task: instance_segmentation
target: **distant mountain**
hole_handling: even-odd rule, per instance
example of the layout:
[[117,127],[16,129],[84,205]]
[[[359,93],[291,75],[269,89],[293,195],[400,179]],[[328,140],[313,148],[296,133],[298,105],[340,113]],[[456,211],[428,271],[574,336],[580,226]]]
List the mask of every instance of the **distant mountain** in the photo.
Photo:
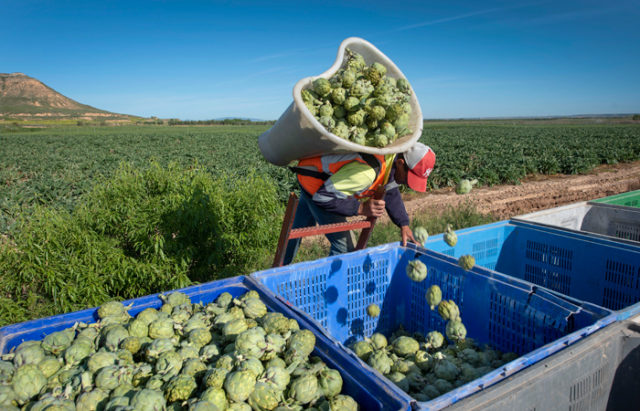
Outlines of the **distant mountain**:
[[88,119],[129,120],[135,117],[123,114],[113,113],[80,103],[59,93],[38,80],[21,73],[0,73],[0,118],[5,117],[24,119],[51,118]]

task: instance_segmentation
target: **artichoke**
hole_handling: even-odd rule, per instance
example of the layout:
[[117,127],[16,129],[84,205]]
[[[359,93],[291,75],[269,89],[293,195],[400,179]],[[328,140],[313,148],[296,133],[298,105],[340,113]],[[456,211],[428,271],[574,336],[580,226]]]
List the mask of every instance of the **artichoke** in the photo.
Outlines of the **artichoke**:
[[461,179],[459,183],[456,188],[456,193],[459,194],[465,194],[469,193],[472,189],[475,184],[479,183],[477,179],[470,180],[466,179]]
[[442,292],[439,286],[434,284],[435,285],[431,285],[427,291],[425,296],[428,304],[429,304],[431,310],[435,310],[433,309],[439,304],[442,299]]
[[369,365],[378,371],[382,374],[388,374],[392,365],[392,361],[386,353],[382,350],[378,351],[372,353],[369,357],[367,361]]
[[466,271],[470,271],[468,270],[472,269],[475,264],[475,258],[471,255],[462,255],[458,260],[458,265],[464,269]]
[[296,402],[302,404],[306,404],[317,398],[318,394],[318,380],[314,374],[305,374],[292,381],[289,387],[288,396]]
[[386,338],[383,334],[379,333],[374,333],[369,339],[370,344],[371,344],[374,349],[379,350],[385,348],[388,344],[388,342]]
[[38,341],[25,341],[18,346],[15,351],[15,355],[13,358],[13,362],[16,367],[19,367],[26,364],[38,364],[45,356],[45,352],[41,346],[41,343]]
[[174,323],[171,319],[165,318],[161,318],[153,321],[149,324],[148,329],[148,336],[153,339],[164,338],[170,338],[174,337]]
[[62,359],[51,356],[49,356],[44,358],[41,362],[37,364],[39,369],[40,369],[46,378],[48,378],[53,375],[61,368],[62,364]]
[[135,393],[130,402],[130,404],[134,410],[139,411],[155,411],[164,410],[166,406],[166,401],[164,396],[162,392],[156,390],[148,389],[143,389]]
[[185,294],[181,292],[177,291],[169,294],[170,295],[165,295],[161,294],[160,297],[165,303],[171,305],[169,306],[176,307],[185,304],[191,304],[190,298]]
[[453,320],[459,317],[460,315],[459,309],[455,302],[451,300],[442,300],[438,306],[438,312],[442,319],[446,321]]
[[92,342],[86,338],[82,337],[78,337],[64,352],[64,358],[67,364],[72,366],[77,365],[80,363],[86,358],[90,356],[92,352],[94,347]]
[[45,387],[47,383],[47,379],[37,365],[33,364],[24,364],[16,369],[13,375],[12,382],[12,387],[19,403],[25,403],[40,393]]
[[[143,324],[147,325],[147,326],[152,322],[158,319],[158,312],[156,309],[152,308],[147,308],[143,310],[143,311],[136,315],[135,319],[131,322],[139,321]],[[132,335],[136,335],[134,334],[132,333]]]
[[3,384],[8,383],[11,381],[11,377],[12,377],[15,370],[15,368],[13,364],[12,363],[8,361],[0,360],[0,385]]
[[206,401],[216,406],[218,410],[226,410],[228,407],[228,401],[224,390],[219,387],[215,388],[213,387],[209,387],[201,393],[199,397],[201,401]]
[[81,394],[76,401],[76,409],[81,410],[91,410],[91,411],[104,409],[104,408],[109,401],[109,393],[101,389],[97,388],[93,390],[82,394]]
[[440,332],[436,331],[432,331],[427,334],[426,344],[428,348],[438,349],[439,348],[443,345],[444,341],[444,337]]
[[206,387],[221,388],[225,381],[227,375],[230,371],[224,368],[208,368],[201,380]]
[[408,276],[412,281],[419,282],[423,281],[427,275],[427,268],[425,264],[421,261],[417,259],[415,259],[411,261],[410,260],[406,268],[406,272]]
[[444,240],[449,246],[454,247],[457,243],[457,237],[456,233],[452,230],[452,227],[449,223],[446,228],[446,230],[443,236]]
[[287,345],[287,349],[285,353],[285,361],[289,364],[298,359],[302,359],[307,357],[314,351],[316,339],[314,334],[308,330],[300,330],[293,333],[289,339]]
[[372,304],[368,305],[366,310],[368,315],[373,318],[375,318],[379,316],[380,312],[380,307],[376,304]]
[[446,359],[441,360],[437,360],[434,366],[433,371],[436,377],[452,382],[455,381],[460,371],[456,365],[452,362]]
[[395,353],[399,356],[405,357],[407,356],[414,355],[419,349],[419,343],[414,339],[410,337],[406,336],[401,336],[394,340],[393,345],[393,349]]
[[121,343],[125,338],[129,337],[128,331],[121,325],[116,325],[109,330],[105,336],[103,344],[108,350],[112,351],[116,351]]
[[320,97],[324,97],[328,95],[331,91],[331,86],[330,82],[326,79],[322,78],[317,78],[319,79],[314,80],[312,84],[313,88],[313,91],[319,95]]
[[284,391],[288,385],[290,381],[290,372],[283,367],[279,366],[270,366],[265,369],[259,380],[260,381],[265,382],[273,386],[274,389],[278,391]]
[[143,320],[136,317],[135,319],[129,322],[127,330],[130,336],[134,336],[140,338],[148,336],[148,323]]
[[224,385],[225,390],[229,399],[236,402],[243,402],[248,399],[250,395],[253,391],[256,384],[256,379],[254,373],[251,371],[236,371],[227,375]]
[[325,368],[318,375],[318,383],[320,388],[322,392],[326,398],[331,398],[339,394],[342,390],[343,381],[339,371],[332,369]]
[[361,340],[356,342],[352,345],[352,349],[359,358],[365,361],[367,361],[371,353],[373,352],[373,348],[369,342],[364,340]]
[[212,335],[208,329],[204,328],[197,328],[190,331],[188,335],[188,341],[192,344],[197,347],[203,347],[209,343],[212,339]]
[[409,382],[406,378],[406,375],[402,373],[398,372],[392,372],[386,376],[401,389],[406,392],[408,392],[410,387]]
[[61,331],[54,332],[46,336],[42,342],[41,346],[45,351],[54,355],[57,355],[64,351],[66,348],[70,346],[74,339],[76,333],[75,328],[68,328]]
[[428,234],[427,230],[423,227],[421,226],[417,226],[413,231],[413,235],[416,240],[420,245],[424,246],[428,238]]
[[446,325],[446,334],[448,339],[455,342],[465,339],[467,331],[460,318],[454,318],[456,319],[449,320]]
[[249,298],[242,302],[241,304],[244,314],[247,318],[257,319],[262,317],[267,313],[267,309],[264,303],[258,298]]
[[100,319],[104,319],[108,317],[115,318],[121,318],[125,319],[122,322],[126,321],[129,317],[125,306],[121,302],[115,301],[111,301],[103,304],[97,309],[97,314]]
[[358,411],[358,405],[353,398],[347,395],[337,395],[329,401],[330,403],[330,410],[351,411]]
[[222,332],[227,340],[231,341],[235,340],[238,335],[243,332],[247,330],[248,328],[247,322],[243,319],[238,319],[238,320],[226,322],[224,326]]
[[183,362],[182,358],[177,352],[173,351],[168,351],[161,354],[156,361],[154,369],[156,374],[162,376],[163,380],[167,381],[178,374],[182,368]]
[[191,397],[191,395],[197,390],[197,384],[193,376],[182,374],[178,374],[178,375],[169,380],[166,386],[165,393],[165,398],[169,403],[177,401],[184,401]]
[[113,390],[119,385],[125,383],[130,385],[132,381],[133,369],[126,367],[122,367],[115,365],[110,365],[100,369],[95,376],[95,386],[100,389],[107,391]]
[[89,358],[87,362],[87,367],[91,373],[95,373],[104,367],[114,365],[117,359],[117,357],[114,353],[105,351],[98,351]]
[[264,382],[258,382],[256,384],[248,399],[248,404],[255,410],[272,410],[276,408],[280,401],[281,393],[275,390],[273,386]]

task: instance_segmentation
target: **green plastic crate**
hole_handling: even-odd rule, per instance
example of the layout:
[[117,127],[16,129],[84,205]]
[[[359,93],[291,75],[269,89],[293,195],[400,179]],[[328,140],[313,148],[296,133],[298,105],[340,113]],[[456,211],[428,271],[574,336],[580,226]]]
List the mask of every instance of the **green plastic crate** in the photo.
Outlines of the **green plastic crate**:
[[640,208],[640,190],[636,190],[628,192],[593,200],[593,202],[618,205]]

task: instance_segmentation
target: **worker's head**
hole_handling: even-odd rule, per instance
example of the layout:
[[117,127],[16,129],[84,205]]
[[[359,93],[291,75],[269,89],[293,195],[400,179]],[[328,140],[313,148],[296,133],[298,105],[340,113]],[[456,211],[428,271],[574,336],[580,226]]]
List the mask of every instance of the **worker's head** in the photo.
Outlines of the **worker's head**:
[[416,191],[422,192],[426,191],[427,181],[428,177],[433,169],[435,164],[435,154],[431,148],[421,143],[415,143],[410,149],[398,155],[395,161],[396,168],[395,175],[396,182],[407,185],[412,189]]

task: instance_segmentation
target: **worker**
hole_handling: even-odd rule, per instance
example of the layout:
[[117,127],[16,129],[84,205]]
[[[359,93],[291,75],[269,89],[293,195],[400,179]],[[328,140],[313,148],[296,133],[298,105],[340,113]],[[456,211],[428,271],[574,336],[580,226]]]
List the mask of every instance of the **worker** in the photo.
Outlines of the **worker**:
[[[416,242],[409,226],[410,221],[398,188],[400,184],[406,185],[415,191],[422,192],[426,191],[427,179],[435,164],[435,153],[427,146],[421,143],[415,143],[411,148],[401,154],[377,155],[360,153],[330,154],[301,160],[292,170],[296,172],[298,181],[301,187],[300,198],[294,219],[293,228],[297,228],[345,222],[347,217],[358,215],[370,217],[381,217],[386,210],[394,224],[400,228],[402,244],[406,245],[407,241]],[[330,243],[330,256],[351,251],[356,247],[352,233],[348,231],[328,234],[326,236]],[[300,242],[300,238],[289,240],[283,263],[288,265],[295,258]],[[372,198],[377,188],[382,186],[386,189],[383,199]]]

